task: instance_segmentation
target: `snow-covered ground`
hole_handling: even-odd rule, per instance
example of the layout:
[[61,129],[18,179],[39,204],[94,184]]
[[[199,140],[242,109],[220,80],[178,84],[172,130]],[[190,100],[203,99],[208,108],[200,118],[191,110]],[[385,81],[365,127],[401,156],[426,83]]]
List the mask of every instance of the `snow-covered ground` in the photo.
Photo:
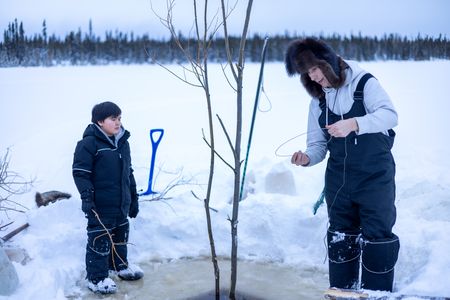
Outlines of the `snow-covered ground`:
[[[2,157],[9,146],[11,156],[10,169],[27,178],[36,178],[29,193],[11,199],[29,208],[25,214],[1,213],[0,220],[5,223],[15,219],[12,229],[27,221],[30,227],[16,236],[6,245],[25,248],[31,259],[25,265],[14,263],[21,285],[9,299],[62,299],[80,289],[77,285],[84,277],[85,220],[80,208],[80,200],[70,173],[74,148],[89,120],[92,105],[104,101],[114,101],[121,107],[123,126],[131,132],[132,159],[138,186],[147,189],[151,147],[148,130],[163,127],[165,133],[157,152],[157,175],[154,190],[161,190],[173,180],[180,178],[188,182],[170,191],[171,199],[164,202],[149,202],[142,198],[138,217],[131,220],[129,259],[136,263],[209,255],[205,216],[202,202],[192,196],[191,191],[200,197],[204,197],[209,164],[209,151],[202,139],[202,129],[208,130],[205,100],[202,91],[179,81],[162,68],[155,66],[92,66],[86,67],[16,68],[0,69],[0,150]],[[393,151],[397,166],[397,200],[398,218],[394,230],[401,240],[401,249],[396,271],[396,290],[403,293],[450,296],[447,287],[450,274],[450,167],[447,119],[450,111],[447,89],[450,61],[425,62],[373,62],[360,64],[377,77],[391,96],[399,115],[396,141]],[[305,147],[305,135],[285,144],[275,155],[275,150],[288,139],[305,132],[309,98],[300,85],[298,78],[288,78],[282,63],[268,63],[265,70],[265,94],[261,98],[260,108],[269,112],[258,112],[248,168],[247,178],[253,190],[241,204],[239,218],[239,257],[262,262],[271,261],[298,267],[313,267],[326,272],[324,238],[327,226],[326,210],[323,206],[315,216],[311,210],[323,186],[324,163],[311,168],[293,167],[285,156]],[[222,256],[230,256],[230,226],[227,218],[231,214],[232,172],[218,159],[211,206],[219,211],[212,214],[217,253]],[[229,131],[233,132],[235,109],[235,96],[225,82],[219,65],[210,65],[214,111],[223,119]],[[243,154],[245,150],[259,65],[247,63],[244,87],[245,92]],[[72,198],[38,209],[34,203],[34,193],[55,190],[72,193]],[[220,153],[227,159],[232,158],[225,137],[216,121],[216,141]],[[280,187],[275,184],[277,174],[293,175],[295,186]]]

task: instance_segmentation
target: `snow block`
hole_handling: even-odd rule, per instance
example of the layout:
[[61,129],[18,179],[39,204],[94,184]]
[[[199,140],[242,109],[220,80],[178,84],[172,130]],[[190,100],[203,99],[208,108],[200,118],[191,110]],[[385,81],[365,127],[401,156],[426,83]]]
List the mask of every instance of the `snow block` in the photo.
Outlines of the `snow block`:
[[10,295],[15,291],[19,284],[19,279],[16,271],[14,267],[5,253],[3,248],[0,246],[0,279],[1,277],[0,284],[0,295],[6,296]]
[[274,165],[265,178],[265,191],[268,193],[273,193],[289,195],[296,195],[297,193],[294,178],[292,171],[287,168],[284,163],[279,163]]
[[5,246],[3,249],[5,253],[11,262],[14,262],[19,263],[22,265],[26,265],[30,260],[30,258],[26,250],[22,248],[14,247],[9,247]]

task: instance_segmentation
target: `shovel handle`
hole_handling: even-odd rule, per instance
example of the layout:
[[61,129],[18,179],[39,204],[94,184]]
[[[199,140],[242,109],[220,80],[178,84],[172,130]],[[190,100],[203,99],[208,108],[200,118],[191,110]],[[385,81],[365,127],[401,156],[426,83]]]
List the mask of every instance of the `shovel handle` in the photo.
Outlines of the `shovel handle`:
[[157,149],[156,148],[159,144],[164,134],[164,129],[151,129],[150,132],[150,137],[153,149]]

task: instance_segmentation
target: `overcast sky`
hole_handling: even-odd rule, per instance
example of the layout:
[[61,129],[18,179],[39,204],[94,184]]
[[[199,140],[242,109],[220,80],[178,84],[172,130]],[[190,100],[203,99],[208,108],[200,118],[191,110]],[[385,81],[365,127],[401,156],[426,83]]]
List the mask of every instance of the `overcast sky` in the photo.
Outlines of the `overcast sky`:
[[[450,0],[279,0],[254,0],[249,32],[263,34],[288,33],[322,34],[326,35],[337,33],[347,35],[360,33],[371,36],[381,36],[386,33],[396,33],[409,37],[416,37],[419,33],[423,36],[437,36],[441,33],[450,39]],[[166,0],[0,0],[0,29],[2,33],[15,18],[23,22],[25,33],[29,36],[42,30],[42,20],[46,20],[48,34],[64,35],[68,32],[81,28],[82,32],[87,32],[90,18],[92,20],[94,32],[102,37],[107,30],[118,30],[140,34],[147,33],[154,38],[167,37],[167,31],[160,23],[152,11],[151,6],[161,15],[165,15]],[[175,0],[174,23],[178,30],[188,34],[192,24],[192,0]],[[245,13],[247,0],[240,0],[229,22],[231,33],[240,34]],[[211,12],[218,10],[220,0],[210,0]],[[236,0],[229,0],[232,4]]]

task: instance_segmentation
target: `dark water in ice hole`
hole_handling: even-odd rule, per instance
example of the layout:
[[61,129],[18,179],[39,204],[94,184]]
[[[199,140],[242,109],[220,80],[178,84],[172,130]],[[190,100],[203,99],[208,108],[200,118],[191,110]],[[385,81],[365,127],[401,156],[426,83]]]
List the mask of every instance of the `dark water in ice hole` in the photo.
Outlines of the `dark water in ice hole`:
[[[81,292],[76,295],[67,295],[69,299],[137,299],[160,300],[206,300],[215,299],[213,267],[211,261],[206,259],[184,259],[170,262],[153,262],[146,264],[139,264],[145,273],[144,279],[134,282],[127,282],[113,277],[119,289],[115,295],[100,295],[91,293],[84,285],[84,280],[81,284]],[[321,269],[312,268],[304,269],[281,265],[274,263],[268,263],[245,261],[239,261],[236,294],[236,298],[240,300],[314,300],[323,298],[323,293],[328,285],[328,278],[326,273]],[[230,275],[230,261],[221,259],[219,263],[222,294],[220,299],[228,299],[228,294]]]

